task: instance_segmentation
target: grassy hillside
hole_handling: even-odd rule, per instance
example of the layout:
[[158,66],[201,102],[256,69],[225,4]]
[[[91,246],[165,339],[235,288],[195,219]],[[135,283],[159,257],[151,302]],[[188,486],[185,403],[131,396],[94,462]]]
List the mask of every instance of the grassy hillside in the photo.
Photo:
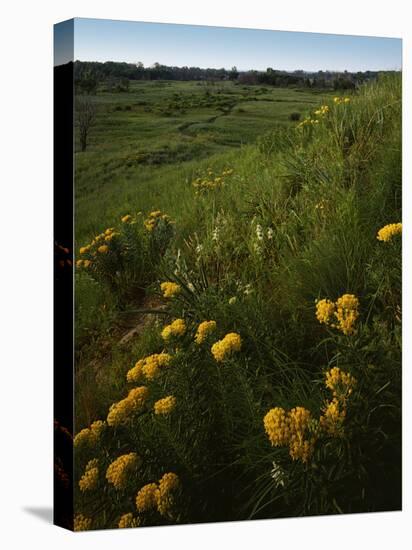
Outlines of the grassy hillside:
[[[152,95],[148,84],[138,84],[143,103],[152,98],[151,114],[124,97],[126,109],[118,110],[110,93],[96,98],[107,111],[101,111],[88,151],[77,155],[77,243],[81,250],[76,278],[77,315],[76,416],[77,430],[90,426],[75,439],[78,492],[79,527],[116,527],[123,514],[122,525],[174,523],[400,509],[401,365],[401,226],[393,225],[401,221],[401,76],[384,76],[348,98],[330,98],[292,91],[231,88],[221,91],[230,112],[219,115],[215,105],[203,105],[205,93],[194,84],[181,84],[189,98],[177,117],[166,82]],[[112,462],[122,455],[131,455],[113,466],[120,477],[105,473]],[[157,166],[150,162],[161,151],[172,159]],[[301,122],[292,122],[288,116],[295,111],[302,112]],[[161,109],[174,112],[169,115],[153,116]],[[191,158],[177,158],[181,147]],[[175,473],[156,485],[165,473]]]

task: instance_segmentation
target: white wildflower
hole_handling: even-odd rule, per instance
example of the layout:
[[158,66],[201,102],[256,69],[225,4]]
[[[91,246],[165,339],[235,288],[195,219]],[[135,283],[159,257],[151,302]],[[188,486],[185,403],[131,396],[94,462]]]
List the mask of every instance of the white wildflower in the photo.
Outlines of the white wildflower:
[[264,237],[263,233],[263,229],[261,225],[259,224],[257,224],[256,229],[256,235],[258,240],[261,241],[262,241]]
[[286,478],[286,473],[284,469],[278,464],[276,462],[272,462],[273,467],[271,471],[271,476],[274,481],[276,487],[283,487],[285,486]]
[[273,233],[274,235],[273,229],[269,227],[267,230],[267,236],[268,240],[272,240],[273,238]]

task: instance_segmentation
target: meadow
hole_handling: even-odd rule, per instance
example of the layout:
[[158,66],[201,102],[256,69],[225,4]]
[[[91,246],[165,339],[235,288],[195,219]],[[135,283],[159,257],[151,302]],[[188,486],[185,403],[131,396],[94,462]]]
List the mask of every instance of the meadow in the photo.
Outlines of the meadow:
[[217,83],[211,86],[195,82],[131,82],[129,92],[115,93],[103,88],[92,98],[98,111],[86,150],[75,154],[76,201],[76,405],[75,410],[76,530],[389,510],[401,508],[401,74],[384,75],[350,94]]

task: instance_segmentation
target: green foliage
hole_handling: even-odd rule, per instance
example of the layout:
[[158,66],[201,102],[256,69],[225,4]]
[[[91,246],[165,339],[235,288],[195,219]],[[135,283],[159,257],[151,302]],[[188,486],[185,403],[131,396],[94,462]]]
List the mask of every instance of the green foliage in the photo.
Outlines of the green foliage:
[[[82,213],[90,207],[95,221],[81,219],[78,228],[81,245],[109,221],[142,207],[163,210],[115,227],[108,252],[79,256],[96,262],[95,271],[82,267],[79,276],[79,388],[83,396],[78,405],[78,429],[106,416],[111,404],[124,398],[135,385],[147,385],[149,394],[142,409],[121,427],[108,426],[92,448],[76,449],[77,482],[82,476],[88,460],[99,457],[103,475],[96,490],[86,494],[76,488],[77,511],[92,517],[95,527],[116,527],[121,514],[135,512],[135,493],[146,483],[157,482],[165,472],[175,472],[181,481],[178,512],[171,518],[154,511],[141,514],[143,525],[374,511],[399,509],[401,505],[401,236],[396,234],[386,242],[377,239],[377,233],[384,225],[401,221],[401,77],[382,75],[378,82],[363,87],[347,101],[322,99],[308,105],[309,120],[320,120],[303,126],[282,124],[283,112],[268,133],[263,123],[257,144],[191,161],[180,166],[142,167],[138,184],[127,183],[126,174],[117,195],[109,186],[99,198],[102,222],[91,200],[105,184],[100,177],[95,189],[87,181],[93,163],[81,165],[79,199]],[[300,406],[310,412],[311,421],[303,435],[314,440],[309,460],[292,459],[287,445],[272,446],[262,423],[267,412],[277,406],[289,411]],[[149,302],[150,321],[126,344],[107,331],[107,324],[113,327],[116,303],[110,302],[106,319],[97,315],[104,296],[123,296],[124,314]],[[348,335],[316,319],[316,300],[326,298],[334,302],[346,293],[359,299],[359,315],[354,322],[355,333]],[[352,391],[339,402],[344,414],[335,432],[326,430],[323,418],[334,396],[324,377],[335,367],[356,380]],[[137,452],[143,461],[122,492],[116,491],[103,480],[108,465],[122,453]],[[127,382],[127,373],[137,361],[159,353],[170,353],[171,361],[156,378]],[[219,363],[213,355],[211,346],[229,333],[240,334],[242,347]],[[177,401],[170,415],[154,415],[154,402],[171,394]],[[161,335],[162,328],[176,319],[184,319],[185,333],[165,340]],[[217,328],[199,345],[194,339],[200,322],[214,320]],[[159,285],[164,281],[176,283],[179,289],[173,297],[164,298]],[[91,307],[99,321],[88,341],[90,314]],[[231,112],[223,121],[252,112],[251,103],[243,103],[246,113]],[[215,177],[231,167],[224,185],[215,185]],[[193,182],[206,180],[213,183],[201,194]],[[177,104],[182,100],[172,94],[174,87],[159,88]],[[126,123],[118,144],[128,139]],[[88,367],[93,359],[99,364],[94,374]],[[321,115],[314,114],[322,104],[329,106]],[[87,288],[93,289],[86,303]]]

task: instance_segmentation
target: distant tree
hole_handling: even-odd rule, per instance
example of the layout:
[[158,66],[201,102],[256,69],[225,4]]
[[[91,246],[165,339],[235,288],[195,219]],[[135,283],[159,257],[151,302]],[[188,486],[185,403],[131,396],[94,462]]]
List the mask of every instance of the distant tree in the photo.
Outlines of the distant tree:
[[229,77],[230,80],[234,81],[238,79],[239,73],[236,66],[233,66],[230,72]]
[[96,116],[96,107],[89,97],[83,97],[77,99],[75,105],[75,119],[76,125],[78,129],[81,150],[83,153],[86,149],[91,128],[94,125]]

